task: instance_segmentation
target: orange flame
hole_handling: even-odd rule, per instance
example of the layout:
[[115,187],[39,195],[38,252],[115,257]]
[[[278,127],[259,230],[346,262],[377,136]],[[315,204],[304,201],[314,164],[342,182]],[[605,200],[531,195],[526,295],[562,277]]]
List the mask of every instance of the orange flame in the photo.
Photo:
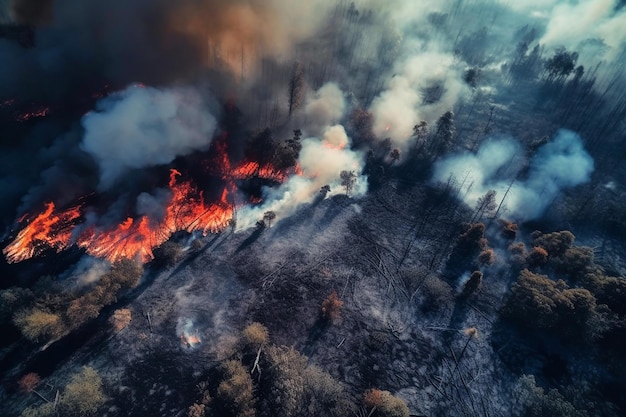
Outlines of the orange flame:
[[64,212],[59,213],[55,213],[55,206],[53,202],[46,204],[46,209],[32,220],[17,236],[14,241],[3,250],[4,255],[9,263],[19,262],[30,258],[39,255],[47,249],[53,249],[59,252],[67,247],[71,239],[74,223],[80,216],[80,207],[74,207]]
[[[45,210],[31,221],[3,251],[8,263],[20,262],[38,255],[50,248],[59,252],[75,243],[90,255],[115,261],[125,258],[139,258],[145,263],[154,258],[152,250],[166,241],[177,231],[200,232],[204,235],[222,231],[232,224],[235,209],[229,199],[229,192],[235,189],[234,180],[256,177],[282,182],[287,179],[288,174],[268,164],[261,166],[256,162],[245,162],[232,169],[227,155],[225,139],[216,143],[217,157],[212,165],[213,171],[221,176],[227,183],[218,202],[207,203],[202,192],[197,189],[190,181],[180,179],[181,173],[173,168],[170,172],[169,186],[171,194],[163,219],[156,221],[143,215],[137,218],[129,217],[118,225],[109,228],[87,227],[79,231],[75,229],[81,216],[80,205],[64,211],[56,211],[54,203],[48,203]],[[294,171],[301,176],[301,171],[297,166]]]

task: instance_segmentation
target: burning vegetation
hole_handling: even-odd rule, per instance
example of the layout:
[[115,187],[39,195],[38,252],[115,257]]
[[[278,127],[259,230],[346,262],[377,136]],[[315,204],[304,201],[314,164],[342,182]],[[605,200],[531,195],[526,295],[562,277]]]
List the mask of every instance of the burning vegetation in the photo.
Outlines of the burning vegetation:
[[0,401],[7,416],[131,416],[250,417],[335,416],[386,417],[431,416],[625,416],[626,332],[626,198],[623,156],[626,110],[626,32],[617,30],[626,20],[625,3],[616,0],[540,1],[260,0],[97,1],[0,0],[0,217],[2,246],[0,300]]

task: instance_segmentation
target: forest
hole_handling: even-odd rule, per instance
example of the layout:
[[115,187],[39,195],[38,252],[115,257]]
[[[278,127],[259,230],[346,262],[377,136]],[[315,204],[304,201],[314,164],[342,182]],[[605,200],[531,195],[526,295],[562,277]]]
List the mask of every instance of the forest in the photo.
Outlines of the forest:
[[626,3],[618,0],[446,0],[438,2],[391,0],[235,0],[128,1],[0,0],[0,328],[0,415],[20,417],[75,416],[285,417],[296,416],[377,417],[452,416],[620,416],[626,413],[626,206],[626,72]]

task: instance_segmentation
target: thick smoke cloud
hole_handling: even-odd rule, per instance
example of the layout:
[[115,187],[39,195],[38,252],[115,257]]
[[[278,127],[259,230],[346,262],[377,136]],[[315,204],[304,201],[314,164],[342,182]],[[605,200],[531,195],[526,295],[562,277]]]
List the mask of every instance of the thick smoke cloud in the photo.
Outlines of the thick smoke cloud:
[[469,96],[472,92],[463,80],[463,74],[468,66],[454,55],[451,40],[435,39],[424,33],[413,33],[412,27],[429,27],[426,17],[431,13],[439,11],[448,11],[446,1],[435,6],[413,3],[408,4],[396,4],[397,9],[392,14],[397,25],[413,35],[403,39],[402,51],[397,58],[383,90],[373,101],[369,109],[374,117],[374,133],[380,138],[390,137],[395,145],[406,150],[415,125],[424,120],[431,124],[446,111],[453,109],[460,100]]
[[539,42],[551,47],[564,46],[575,49],[579,47],[580,43],[589,39],[601,40],[608,48],[604,57],[615,57],[626,40],[626,32],[624,28],[626,24],[626,9],[618,8],[619,0],[587,0],[573,3],[569,2],[560,2],[552,9],[545,33]]
[[11,7],[15,21],[38,25],[35,30],[36,43],[33,49],[10,48],[0,44],[0,62],[12,64],[0,70],[0,76],[5,82],[0,84],[0,97],[18,94],[24,99],[51,98],[59,99],[81,87],[107,82],[117,87],[136,82],[161,85],[193,77],[209,67],[220,71],[230,69],[235,77],[252,75],[262,57],[284,58],[292,55],[295,45],[314,34],[325,21],[327,13],[335,4],[326,0],[314,0],[303,3],[284,0],[141,0],[82,1],[60,0],[51,1],[15,0]]
[[85,115],[82,120],[85,133],[81,147],[95,159],[100,168],[100,189],[110,188],[127,170],[172,163],[176,156],[186,155],[194,151],[208,148],[216,126],[216,119],[208,110],[202,98],[193,90],[185,89],[160,90],[136,86],[132,86],[122,92],[113,95],[99,102],[96,110]]
[[510,185],[515,180],[506,197],[504,205],[508,211],[507,215],[517,220],[530,220],[540,217],[545,209],[563,189],[570,188],[588,181],[594,168],[593,158],[584,150],[581,138],[576,133],[566,130],[559,130],[554,139],[542,146],[532,158],[528,168],[528,173],[525,179],[516,179],[521,168],[520,145],[512,139],[496,139],[484,143],[477,152],[450,156],[436,163],[433,178],[434,182],[445,182],[452,176],[460,182],[462,195],[466,203],[472,207],[476,205],[477,200],[489,190],[497,191],[496,201],[501,201]]

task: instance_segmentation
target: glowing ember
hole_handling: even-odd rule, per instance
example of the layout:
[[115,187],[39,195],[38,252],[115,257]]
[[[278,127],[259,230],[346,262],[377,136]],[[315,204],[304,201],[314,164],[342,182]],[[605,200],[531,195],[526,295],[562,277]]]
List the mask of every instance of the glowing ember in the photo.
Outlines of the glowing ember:
[[17,117],[17,121],[22,122],[23,122],[36,118],[44,117],[48,115],[50,110],[49,108],[43,107],[33,111],[20,114]]
[[186,334],[181,335],[181,341],[184,345],[192,348],[201,343],[201,341],[197,335],[190,334],[184,333]]

